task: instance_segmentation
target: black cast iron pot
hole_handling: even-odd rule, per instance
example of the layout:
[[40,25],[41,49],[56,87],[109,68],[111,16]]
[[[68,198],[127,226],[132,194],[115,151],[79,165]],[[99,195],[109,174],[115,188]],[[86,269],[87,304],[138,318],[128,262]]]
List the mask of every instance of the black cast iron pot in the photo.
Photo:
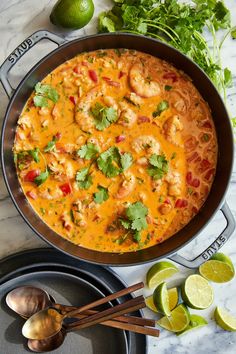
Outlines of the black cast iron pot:
[[[4,179],[11,197],[16,207],[26,222],[36,234],[56,248],[74,257],[93,263],[120,266],[139,264],[165,257],[169,257],[179,263],[192,268],[196,267],[206,260],[222,246],[232,234],[235,228],[235,222],[233,216],[224,200],[231,174],[233,159],[233,136],[230,121],[225,107],[216,89],[209,79],[200,68],[185,56],[171,47],[156,40],[129,34],[106,34],[90,36],[67,42],[62,38],[47,31],[39,31],[27,38],[5,61],[0,69],[0,79],[10,99],[3,124],[2,135],[1,156]],[[86,249],[75,245],[61,237],[47,226],[33,210],[22,192],[17,176],[14,164],[12,151],[17,121],[26,101],[30,95],[36,83],[41,80],[56,67],[81,52],[108,48],[125,48],[134,49],[148,53],[170,62],[177,68],[181,69],[191,77],[195,85],[211,108],[216,128],[219,148],[216,175],[209,195],[204,205],[196,216],[181,230],[169,239],[160,244],[140,251],[121,254],[107,253]],[[191,261],[179,256],[176,252],[199,234],[220,208],[226,219],[227,225],[225,229],[203,253]],[[19,85],[17,89],[13,90],[8,80],[8,73],[21,56],[39,41],[46,38],[56,43],[60,46],[41,60],[38,64],[33,67]]]

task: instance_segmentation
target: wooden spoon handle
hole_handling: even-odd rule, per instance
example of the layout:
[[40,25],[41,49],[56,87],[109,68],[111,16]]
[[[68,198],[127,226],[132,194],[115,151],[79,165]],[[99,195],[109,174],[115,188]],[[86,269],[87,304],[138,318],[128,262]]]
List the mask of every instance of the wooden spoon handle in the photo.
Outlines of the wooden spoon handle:
[[70,311],[64,315],[64,318],[68,317],[72,317],[78,313],[84,312],[84,311],[98,306],[120,297],[128,294],[144,287],[144,283],[143,282],[139,282],[141,283],[138,283],[123,289],[120,291],[114,293],[105,297],[88,304],[78,308],[78,309]]
[[[90,326],[109,320],[121,315],[131,312],[135,311],[146,306],[143,296],[138,297],[121,304],[115,306],[108,309],[89,316],[80,320],[78,325],[74,326],[73,330],[77,329],[76,330],[89,327]],[[68,329],[70,330],[71,325],[68,325]]]

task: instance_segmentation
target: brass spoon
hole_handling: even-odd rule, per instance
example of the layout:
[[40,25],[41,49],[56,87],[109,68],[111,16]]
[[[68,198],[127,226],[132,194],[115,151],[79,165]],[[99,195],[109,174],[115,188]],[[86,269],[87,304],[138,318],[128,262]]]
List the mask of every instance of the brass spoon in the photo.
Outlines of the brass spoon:
[[27,320],[24,325],[22,329],[22,333],[26,338],[31,339],[39,339],[37,340],[45,339],[54,335],[60,331],[62,327],[63,320],[68,317],[72,317],[77,314],[97,306],[101,305],[117,298],[118,297],[125,295],[133,291],[135,291],[143,287],[143,283],[139,283],[132,286],[95,301],[91,303],[81,307],[62,315],[55,309],[49,308],[42,310],[36,313]]
[[45,291],[39,288],[31,286],[22,286],[14,289],[7,294],[6,298],[6,302],[9,308],[10,308],[15,312],[24,318],[28,318],[39,311],[53,305],[53,301],[51,299],[50,295]]
[[45,352],[49,352],[54,350],[60,347],[63,343],[66,335],[66,331],[62,328],[57,334],[49,338],[47,338],[43,340],[37,340],[29,339],[27,343],[28,347],[31,351],[40,353]]

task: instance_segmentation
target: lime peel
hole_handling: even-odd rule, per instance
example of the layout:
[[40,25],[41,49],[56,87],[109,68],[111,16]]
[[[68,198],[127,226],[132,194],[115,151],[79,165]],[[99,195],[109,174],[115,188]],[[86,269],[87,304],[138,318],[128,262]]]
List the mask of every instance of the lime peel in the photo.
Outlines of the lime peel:
[[218,283],[222,283],[227,282],[233,279],[235,272],[233,264],[230,258],[222,253],[216,253],[216,254],[212,256],[210,260],[204,263],[199,267],[199,271],[202,276],[208,280]]
[[169,305],[169,298],[167,289],[166,284],[164,281],[163,283],[159,284],[155,290],[153,294],[153,300],[156,307],[158,311],[167,316],[170,316],[171,313]]
[[190,321],[190,316],[189,312],[187,308],[184,304],[180,304],[172,311],[170,316],[165,316],[156,322],[161,327],[173,332],[182,332],[188,325]]
[[236,331],[236,318],[231,315],[228,311],[222,308],[218,307],[217,306],[214,312],[214,317],[217,324],[223,329],[229,331]]
[[[176,287],[173,288],[169,289],[168,289],[169,305],[170,311],[171,311],[177,306],[179,298],[178,295],[178,291]],[[157,313],[158,311],[154,303],[153,298],[153,294],[145,299],[146,305],[152,311]]]
[[155,263],[148,271],[146,277],[146,281],[149,288],[153,288],[162,283],[165,279],[169,278],[175,274],[179,271],[177,267],[172,263],[167,261],[160,261],[162,262]]
[[190,314],[190,321],[188,325],[183,331],[176,333],[177,336],[180,336],[187,333],[188,332],[193,330],[204,326],[208,324],[208,322],[201,316],[194,314]]

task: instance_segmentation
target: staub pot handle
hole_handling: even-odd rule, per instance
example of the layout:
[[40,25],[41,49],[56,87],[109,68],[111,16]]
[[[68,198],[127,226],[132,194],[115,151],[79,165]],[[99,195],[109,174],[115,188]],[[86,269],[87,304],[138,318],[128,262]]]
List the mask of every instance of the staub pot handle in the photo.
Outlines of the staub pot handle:
[[215,240],[212,244],[193,260],[188,260],[178,254],[177,253],[168,257],[169,259],[182,265],[189,268],[196,268],[206,261],[222,247],[234,232],[236,226],[234,217],[227,203],[225,202],[221,208],[222,209],[220,209],[225,218],[227,223],[225,228],[222,232]]
[[58,46],[66,42],[64,38],[57,35],[51,32],[45,30],[41,30],[34,33],[24,40],[6,59],[0,68],[0,80],[9,98],[12,96],[15,90],[12,87],[9,81],[8,76],[9,72],[19,59],[26,53],[36,44],[43,39],[47,39],[57,44]]

